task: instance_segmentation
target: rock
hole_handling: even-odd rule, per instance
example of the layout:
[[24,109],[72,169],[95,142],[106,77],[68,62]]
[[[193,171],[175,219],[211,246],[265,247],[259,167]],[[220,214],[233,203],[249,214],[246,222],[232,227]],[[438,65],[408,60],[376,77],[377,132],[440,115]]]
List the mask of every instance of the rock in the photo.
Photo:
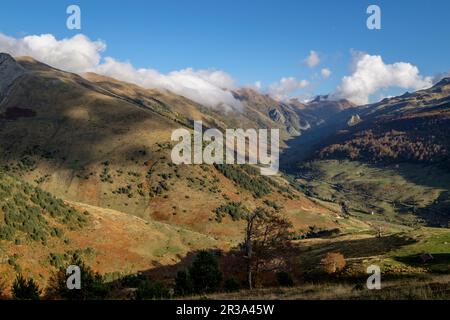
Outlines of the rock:
[[293,136],[300,136],[301,134],[300,132],[293,127],[292,126],[288,126],[287,129],[288,133]]
[[11,86],[16,79],[25,73],[25,69],[19,64],[8,54],[4,53],[0,53],[0,100],[4,98],[6,95],[10,86]]
[[362,121],[359,115],[353,115],[347,123],[349,126],[353,126],[361,122]]
[[424,253],[419,256],[420,260],[422,263],[426,263],[435,259],[434,258],[430,253]]
[[273,109],[269,111],[269,117],[275,122],[279,122],[284,123],[285,120],[282,114],[276,109]]

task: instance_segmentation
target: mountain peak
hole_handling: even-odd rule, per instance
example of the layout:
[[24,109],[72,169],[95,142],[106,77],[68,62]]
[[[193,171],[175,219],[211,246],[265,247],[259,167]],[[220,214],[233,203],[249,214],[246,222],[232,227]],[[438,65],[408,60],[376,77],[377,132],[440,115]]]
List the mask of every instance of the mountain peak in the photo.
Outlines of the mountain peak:
[[450,85],[450,77],[446,77],[444,78],[437,83],[436,84],[435,86],[443,86]]
[[2,98],[6,95],[9,88],[14,81],[19,77],[25,73],[25,69],[10,55],[6,53],[0,53],[0,98]]
[[0,65],[4,63],[4,62],[9,60],[10,61],[15,61],[13,57],[10,54],[6,53],[1,53],[0,51]]
[[312,103],[319,102],[328,101],[329,99],[329,95],[318,95],[311,101],[309,102]]

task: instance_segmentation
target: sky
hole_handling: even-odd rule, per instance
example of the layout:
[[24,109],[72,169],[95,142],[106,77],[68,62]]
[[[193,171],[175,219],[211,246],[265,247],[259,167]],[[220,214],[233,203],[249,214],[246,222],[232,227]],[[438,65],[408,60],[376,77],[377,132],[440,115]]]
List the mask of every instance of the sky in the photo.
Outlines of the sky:
[[[336,97],[349,99],[359,104],[376,101],[384,97],[429,87],[437,77],[450,71],[450,29],[448,25],[449,0],[407,0],[385,1],[348,0],[344,1],[324,0],[307,1],[295,0],[212,0],[118,1],[92,0],[84,1],[42,0],[38,1],[10,1],[3,3],[0,13],[0,51],[18,55],[29,55],[59,68],[75,72],[93,71],[145,86],[168,89],[214,108],[218,104],[233,108],[241,107],[226,90],[241,86],[250,86],[280,100],[296,97],[305,100],[317,94],[331,94]],[[66,27],[67,7],[74,4],[81,8],[81,30],[70,30]],[[377,4],[381,10],[381,30],[369,30],[366,25],[368,5]]]

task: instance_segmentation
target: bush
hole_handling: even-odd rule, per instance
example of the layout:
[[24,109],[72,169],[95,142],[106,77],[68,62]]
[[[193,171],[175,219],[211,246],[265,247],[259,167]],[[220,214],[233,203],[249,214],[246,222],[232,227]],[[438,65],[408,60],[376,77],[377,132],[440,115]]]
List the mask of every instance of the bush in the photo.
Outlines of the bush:
[[294,282],[291,275],[289,273],[282,271],[277,273],[277,281],[280,286],[288,287],[292,287],[294,284]]
[[13,284],[12,289],[12,294],[14,299],[19,300],[39,300],[41,292],[38,286],[33,279],[25,279],[20,273],[16,278]]
[[322,258],[323,269],[325,273],[329,274],[333,274],[341,272],[345,267],[346,266],[346,262],[344,256],[340,253],[327,253],[327,254],[323,260]]
[[318,227],[315,225],[311,226],[309,226],[308,231],[300,230],[299,229],[299,233],[295,236],[294,240],[302,239],[321,238],[333,237],[339,235],[341,232],[340,228],[326,229]]
[[48,293],[51,298],[60,298],[70,300],[97,300],[106,299],[109,289],[102,276],[94,271],[89,267],[78,257],[74,257],[69,265],[75,265],[79,267],[81,272],[81,289],[68,290],[67,285],[67,281],[66,268],[61,268],[54,277],[50,280],[50,284],[48,289]]
[[5,175],[0,175],[0,207],[3,214],[3,223],[0,227],[0,239],[10,241],[15,241],[18,237],[18,231],[25,234],[25,240],[37,241],[46,244],[49,237],[62,237],[62,230],[58,228],[52,228],[47,217],[54,219],[57,223],[66,225],[70,228],[84,225],[88,220],[85,216],[68,206],[61,200],[56,198],[49,193],[19,181],[12,177]]
[[214,292],[218,290],[222,281],[223,276],[219,269],[218,261],[212,254],[206,251],[201,251],[197,256],[191,267],[189,269],[189,276],[192,281],[193,289],[194,293],[209,293]]
[[233,221],[237,221],[244,217],[248,212],[248,210],[243,206],[241,202],[229,202],[229,203],[222,205],[215,210],[216,214],[216,220],[217,222],[221,222],[225,214],[229,214]]
[[272,207],[275,211],[279,212],[283,207],[275,202],[267,199],[268,200],[264,200],[264,204],[268,205],[266,206]]
[[138,300],[164,299],[166,299],[170,297],[169,291],[163,283],[150,281],[152,280],[148,276],[145,280],[140,283],[135,293],[135,299]]
[[6,280],[4,279],[0,279],[0,300],[5,300],[7,299],[6,292],[7,287]]
[[229,278],[225,280],[224,285],[224,290],[227,292],[235,292],[240,290],[240,283],[234,278]]
[[175,286],[174,291],[175,295],[180,296],[184,296],[189,295],[193,293],[193,285],[188,271],[182,270],[184,271],[178,271],[177,275],[175,279]]
[[261,198],[273,192],[266,178],[260,176],[258,171],[252,167],[247,165],[243,166],[230,165],[218,164],[214,164],[215,168],[219,171],[226,177],[231,180],[237,185],[253,193],[254,197]]
[[138,288],[139,286],[142,282],[147,280],[148,278],[145,274],[139,273],[136,274],[124,276],[120,281],[121,286],[128,288]]

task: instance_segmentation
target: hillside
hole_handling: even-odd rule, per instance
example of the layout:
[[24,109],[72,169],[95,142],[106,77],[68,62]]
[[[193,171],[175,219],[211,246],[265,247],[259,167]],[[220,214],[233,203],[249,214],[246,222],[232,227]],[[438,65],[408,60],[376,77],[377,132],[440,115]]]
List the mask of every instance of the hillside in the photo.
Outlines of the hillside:
[[[28,71],[11,86],[8,97],[0,106],[1,119],[0,144],[3,151],[1,161],[6,171],[30,182],[36,183],[44,189],[64,199],[114,209],[136,215],[144,219],[162,221],[225,239],[238,239],[241,232],[230,226],[236,223],[227,218],[219,225],[216,221],[216,209],[231,202],[241,202],[250,209],[262,203],[265,197],[272,197],[280,192],[287,203],[285,207],[293,216],[306,211],[326,212],[328,210],[316,206],[282,180],[257,177],[254,172],[235,167],[235,172],[243,178],[238,181],[228,178],[214,166],[173,166],[170,161],[170,136],[173,130],[183,126],[189,128],[194,120],[203,120],[207,126],[229,127],[268,127],[275,123],[269,116],[274,109],[283,114],[283,121],[279,121],[278,127],[285,128],[287,121],[295,127],[296,115],[268,98],[264,98],[265,109],[261,109],[259,97],[241,97],[248,101],[246,111],[239,115],[223,114],[166,91],[148,90],[126,83],[89,73],[83,77],[58,70],[29,58],[18,58],[16,65]],[[289,137],[288,129],[283,135]]]
[[113,210],[100,208],[80,203],[65,202],[40,189],[6,174],[0,172],[0,273],[2,280],[10,284],[17,272],[23,272],[34,278],[44,286],[51,274],[68,263],[73,255],[79,255],[96,270],[104,274],[127,274],[149,269],[162,264],[170,265],[179,261],[180,257],[194,250],[218,248],[227,249],[227,244],[201,234],[154,221],[149,222],[133,216]]
[[312,100],[306,103],[302,103],[295,99],[291,100],[289,103],[290,106],[296,110],[296,111],[303,120],[308,123],[309,127],[323,126],[329,122],[334,122],[333,118],[337,115],[343,111],[348,111],[356,108],[356,105],[349,101],[345,99],[340,99],[336,100],[331,97],[327,95],[325,96],[317,96]]
[[351,127],[341,131],[337,136],[324,142],[325,146],[321,150],[320,157],[329,158],[339,157],[363,160],[373,162],[399,162],[442,163],[444,167],[448,165],[450,142],[448,138],[450,119],[450,77],[439,82],[432,88],[393,98],[387,99],[375,104],[358,108],[353,111],[359,117],[359,121]]
[[[281,259],[289,262],[288,270],[303,282],[311,277],[326,252],[341,251],[354,262],[370,253],[366,242],[374,243],[376,251],[370,258],[377,258],[379,249],[385,254],[381,263],[394,264],[393,250],[403,251],[402,256],[415,255],[422,249],[439,254],[445,247],[412,246],[409,240],[421,234],[422,226],[442,227],[443,237],[447,236],[450,179],[444,166],[448,148],[442,135],[446,133],[449,89],[447,79],[431,89],[384,101],[374,105],[357,107],[345,100],[334,101],[322,96],[304,105],[297,101],[281,102],[248,88],[235,89],[232,94],[244,104],[242,112],[231,111],[225,112],[204,106],[168,91],[147,89],[93,73],[78,75],[53,68],[28,57],[14,58],[1,54],[0,146],[1,191],[0,250],[2,257],[1,272],[11,282],[15,273],[23,271],[44,284],[52,273],[68,262],[73,255],[79,255],[93,268],[113,280],[120,274],[134,274],[144,270],[170,284],[177,270],[185,268],[200,249],[221,250],[220,262],[226,274],[242,276],[242,265],[233,263],[240,254],[235,252],[244,239],[245,226],[244,215],[258,207],[277,212],[291,222],[289,249]],[[205,127],[228,128],[280,128],[283,148],[282,163],[285,172],[273,177],[261,176],[257,167],[246,165],[175,165],[170,161],[173,144],[170,140],[172,131],[181,127],[192,130],[193,120],[203,120]],[[407,148],[420,151],[417,159],[406,157]],[[264,277],[267,285],[274,285],[274,275],[273,271]],[[386,239],[376,240],[378,231],[386,235]],[[350,267],[360,267],[355,274],[361,275],[361,266],[351,262]],[[434,235],[440,229],[424,229]],[[448,263],[446,255],[440,263]]]
[[374,218],[406,225],[424,225],[448,227],[450,219],[448,212],[450,207],[448,166],[450,145],[448,140],[450,124],[450,79],[443,79],[432,88],[383,100],[374,104],[342,110],[320,128],[314,128],[302,136],[289,143],[291,149],[287,153],[288,164],[286,168],[297,177],[300,187],[309,195],[333,204],[339,208],[344,202],[354,216],[365,220]]
[[[326,229],[340,227],[343,231],[369,227],[356,220],[340,221],[337,213],[310,200],[290,185],[282,176],[264,178],[255,167],[245,166],[172,165],[170,158],[172,131],[180,127],[191,128],[193,120],[203,120],[207,127],[283,127],[283,139],[290,139],[297,131],[298,116],[288,107],[260,94],[247,90],[236,92],[247,108],[240,114],[223,114],[166,91],[148,90],[123,82],[93,74],[81,76],[55,69],[28,57],[15,59],[8,58],[9,70],[20,70],[20,76],[12,77],[4,94],[5,98],[0,105],[0,165],[7,176],[40,188],[84,211],[88,211],[93,222],[80,231],[66,234],[69,244],[57,242],[48,246],[15,244],[14,239],[5,244],[6,256],[17,253],[17,264],[30,272],[35,264],[43,281],[49,274],[47,257],[52,253],[60,263],[64,253],[91,248],[97,253],[86,258],[101,272],[149,270],[157,264],[168,264],[177,262],[188,253],[203,248],[220,248],[225,250],[243,241],[244,223],[237,214],[260,206],[270,209],[274,207],[292,221],[294,230],[305,229],[312,225]],[[15,268],[5,267],[12,277]]]
[[[277,285],[267,274],[270,288],[260,288],[250,291],[245,290],[229,293],[224,292],[206,295],[206,299],[214,299],[275,300],[376,300],[449,299],[450,293],[449,263],[450,259],[449,251],[450,233],[448,229],[436,228],[422,228],[418,229],[398,231],[386,234],[381,238],[376,237],[375,232],[362,232],[325,238],[317,238],[295,241],[291,253],[290,265],[292,274],[296,275],[293,285],[289,287]],[[321,261],[328,252],[341,252],[346,260],[345,271],[338,275],[330,276],[323,273]],[[376,265],[380,267],[382,272],[382,290],[368,290],[365,285],[367,278],[367,268],[371,265]],[[425,263],[418,257],[425,252],[432,254],[433,260]]]

